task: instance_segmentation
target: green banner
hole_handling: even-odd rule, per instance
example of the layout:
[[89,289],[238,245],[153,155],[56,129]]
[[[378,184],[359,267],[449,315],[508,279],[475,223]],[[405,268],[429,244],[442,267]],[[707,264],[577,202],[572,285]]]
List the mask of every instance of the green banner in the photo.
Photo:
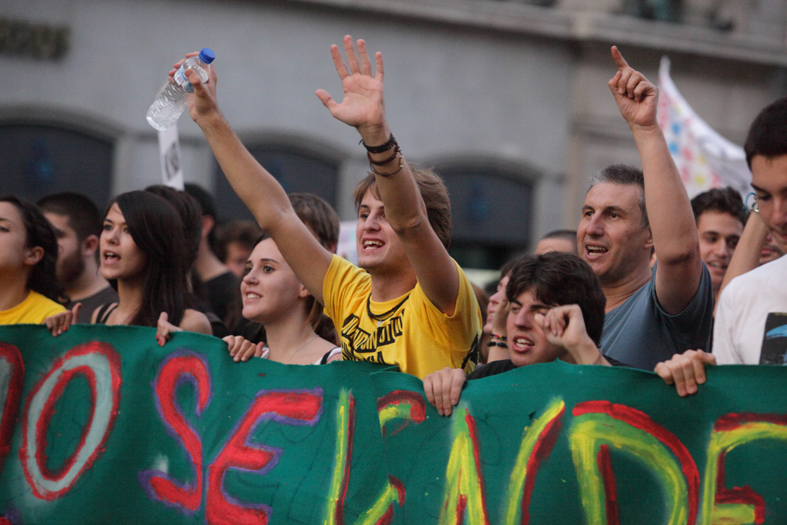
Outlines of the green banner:
[[156,344],[153,328],[77,326],[55,339],[41,326],[2,327],[0,336],[0,524],[57,523],[324,523],[331,524],[426,523],[477,524],[563,523],[710,524],[787,523],[787,371],[780,367],[721,367],[709,369],[709,382],[694,396],[683,400],[656,375],[633,370],[553,364],[531,366],[468,384],[452,417],[440,417],[424,398],[420,379],[366,363],[342,362],[324,366],[285,366],[259,359],[234,364],[220,339],[179,332],[163,349]]

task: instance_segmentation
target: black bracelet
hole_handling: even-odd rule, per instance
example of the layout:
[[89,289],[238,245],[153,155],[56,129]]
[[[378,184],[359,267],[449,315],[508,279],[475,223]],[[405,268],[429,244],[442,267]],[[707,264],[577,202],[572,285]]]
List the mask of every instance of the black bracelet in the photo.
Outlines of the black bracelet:
[[382,153],[390,149],[395,146],[399,146],[393,135],[391,134],[387,142],[381,145],[377,146],[369,146],[364,143],[363,138],[358,144],[363,144],[366,149],[369,153]]
[[504,348],[508,348],[507,344],[505,342],[501,342],[491,341],[487,343],[487,347],[495,347],[495,346]]
[[401,151],[398,144],[394,147],[392,155],[385,159],[380,161],[376,161],[372,159],[370,152],[367,152],[367,157],[370,164],[377,166],[381,166],[389,163],[395,159],[398,153],[402,152]]
[[[377,175],[384,177],[389,177],[398,173],[403,169],[404,163],[404,158],[400,156],[399,159],[400,160],[399,164],[399,168],[395,171],[391,173],[381,173],[376,170],[373,163],[370,162],[370,168],[371,172]],[[386,163],[390,162],[390,160],[387,162]]]

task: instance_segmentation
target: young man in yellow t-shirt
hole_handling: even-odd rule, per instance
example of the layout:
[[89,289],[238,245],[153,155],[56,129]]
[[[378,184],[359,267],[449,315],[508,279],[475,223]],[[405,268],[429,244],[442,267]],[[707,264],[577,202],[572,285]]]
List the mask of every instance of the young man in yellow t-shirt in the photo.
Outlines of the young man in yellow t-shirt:
[[358,56],[349,35],[343,39],[349,65],[345,64],[336,45],[330,49],[344,92],[344,100],[338,104],[322,89],[315,93],[335,118],[359,130],[374,174],[355,191],[359,217],[356,235],[360,270],[323,249],[295,214],[283,188],[246,150],[218,109],[215,96],[216,74],[211,66],[209,83],[203,84],[196,73],[186,72],[195,92],[189,101],[190,115],[201,128],[230,184],[254,215],[263,230],[272,237],[301,282],[325,307],[339,331],[345,359],[374,361],[398,365],[402,371],[422,377],[445,366],[473,368],[481,325],[480,310],[467,278],[445,249],[450,238],[450,205],[440,178],[426,173],[412,173],[386,123],[383,98],[383,56],[377,52],[375,76],[363,39],[358,41]]

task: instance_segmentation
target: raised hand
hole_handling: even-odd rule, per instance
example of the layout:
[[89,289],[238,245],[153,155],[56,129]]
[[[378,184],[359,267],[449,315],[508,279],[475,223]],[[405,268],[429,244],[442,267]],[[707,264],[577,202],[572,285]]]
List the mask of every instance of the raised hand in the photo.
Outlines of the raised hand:
[[630,126],[648,127],[657,126],[656,116],[658,95],[658,89],[646,79],[644,75],[630,67],[616,46],[612,46],[611,51],[613,60],[618,68],[617,74],[607,83],[617,103],[622,116]]
[[383,79],[384,73],[382,55],[379,51],[375,54],[376,74],[372,75],[372,67],[364,40],[357,40],[358,55],[356,55],[351,36],[347,34],[344,38],[344,44],[348,65],[344,63],[337,45],[331,45],[331,54],[338,74],[341,80],[344,94],[343,100],[338,104],[324,89],[318,89],[315,93],[335,118],[349,125],[357,128],[368,145],[378,145],[387,141],[389,133],[385,120],[383,89]]
[[492,333],[502,337],[507,337],[507,321],[511,306],[506,295],[503,293],[492,320]]
[[81,302],[76,304],[71,310],[54,315],[47,318],[43,322],[51,332],[53,336],[57,336],[68,330],[71,325],[77,323],[78,313],[82,306]]
[[[199,124],[199,120],[203,119],[207,117],[220,114],[216,98],[216,88],[217,78],[214,67],[211,63],[207,68],[209,78],[207,83],[203,83],[197,73],[189,69],[184,73],[194,88],[194,95],[187,95],[189,113],[192,119]],[[199,52],[186,53],[186,57],[174,64],[173,69],[168,72],[169,77],[173,77],[186,59],[199,55]]]

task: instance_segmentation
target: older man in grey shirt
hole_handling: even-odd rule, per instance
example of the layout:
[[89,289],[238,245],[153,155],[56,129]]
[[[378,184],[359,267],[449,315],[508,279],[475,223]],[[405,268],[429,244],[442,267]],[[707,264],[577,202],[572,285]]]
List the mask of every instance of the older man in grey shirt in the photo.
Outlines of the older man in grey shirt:
[[[600,279],[607,300],[605,325],[600,348],[604,354],[635,367],[650,370],[659,362],[688,349],[708,349],[712,321],[713,299],[710,275],[700,258],[699,242],[690,201],[656,118],[658,91],[643,75],[630,67],[614,46],[611,54],[619,70],[608,84],[621,113],[631,130],[640,155],[642,169],[619,165],[610,166],[596,175],[586,196],[578,229],[579,255],[589,263]],[[650,260],[654,250],[658,261],[651,271]]]

